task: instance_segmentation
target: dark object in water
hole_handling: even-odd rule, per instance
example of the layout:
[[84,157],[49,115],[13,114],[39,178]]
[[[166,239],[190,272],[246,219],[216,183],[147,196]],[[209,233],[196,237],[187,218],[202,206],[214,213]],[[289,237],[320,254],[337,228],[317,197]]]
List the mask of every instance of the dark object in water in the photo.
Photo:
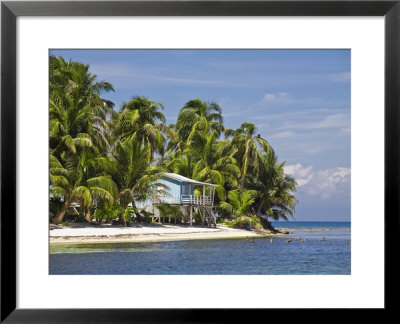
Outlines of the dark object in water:
[[246,240],[250,242],[255,243],[254,240],[254,238],[251,238],[251,239],[248,237],[246,237]]
[[292,242],[292,240],[286,240],[286,243],[288,243]]
[[323,238],[320,239],[320,241],[325,241],[326,240],[324,236]]

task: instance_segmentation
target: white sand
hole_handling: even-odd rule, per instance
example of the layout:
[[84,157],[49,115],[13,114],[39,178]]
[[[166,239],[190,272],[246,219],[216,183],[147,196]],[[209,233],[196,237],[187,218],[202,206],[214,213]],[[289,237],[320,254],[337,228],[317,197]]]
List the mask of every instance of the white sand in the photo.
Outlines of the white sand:
[[70,227],[50,229],[50,243],[80,242],[121,241],[156,241],[198,239],[233,238],[263,236],[270,234],[265,232],[260,232],[229,228],[224,226],[219,226],[216,228],[211,227],[174,225],[168,224],[150,224],[140,225],[136,224],[132,227],[128,227],[105,225],[98,226],[94,225],[84,225],[74,224]]
[[174,225],[157,225],[147,224],[147,225],[131,227],[111,226],[104,225],[100,226],[90,226],[79,228],[73,228],[69,227],[60,229],[56,229],[50,230],[50,237],[59,237],[66,236],[70,237],[85,236],[104,236],[127,235],[150,234],[168,234],[210,232],[214,232],[223,230],[236,231],[236,230],[228,228],[220,229],[222,228],[199,227],[194,227]]

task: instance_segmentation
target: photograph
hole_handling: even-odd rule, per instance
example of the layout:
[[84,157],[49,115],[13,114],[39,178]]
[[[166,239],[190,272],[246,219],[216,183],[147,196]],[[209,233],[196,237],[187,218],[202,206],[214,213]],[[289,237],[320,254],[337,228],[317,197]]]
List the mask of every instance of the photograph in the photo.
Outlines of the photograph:
[[48,57],[49,107],[48,151],[49,157],[49,275],[351,275],[351,49],[73,49],[51,48]]
[[400,0],[346,1],[186,1],[22,1],[10,0],[1,4],[1,188],[1,295],[0,322],[105,323],[158,322],[233,322],[241,314],[255,315],[301,310],[307,312],[371,309],[380,312],[396,309],[396,300],[391,298],[397,279],[392,249],[399,234],[399,226],[400,90]]

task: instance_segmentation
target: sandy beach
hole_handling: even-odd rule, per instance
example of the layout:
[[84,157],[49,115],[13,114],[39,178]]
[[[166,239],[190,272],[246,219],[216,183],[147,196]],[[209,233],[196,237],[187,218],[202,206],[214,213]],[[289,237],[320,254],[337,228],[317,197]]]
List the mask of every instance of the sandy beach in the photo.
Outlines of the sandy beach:
[[149,242],[164,241],[187,240],[210,239],[218,239],[256,237],[263,237],[275,235],[268,231],[263,231],[234,229],[224,226],[217,226],[217,228],[200,226],[190,226],[166,224],[135,224],[129,227],[106,225],[72,224],[65,227],[52,225],[49,232],[51,244],[64,243],[90,243],[113,242]]

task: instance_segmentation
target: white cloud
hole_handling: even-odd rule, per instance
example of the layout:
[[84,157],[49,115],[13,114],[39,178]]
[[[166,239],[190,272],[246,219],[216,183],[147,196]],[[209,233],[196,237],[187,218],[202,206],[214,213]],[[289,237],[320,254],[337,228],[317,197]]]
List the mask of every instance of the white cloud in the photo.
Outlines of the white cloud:
[[292,175],[296,180],[298,187],[304,186],[308,184],[311,180],[314,174],[312,171],[312,166],[305,168],[299,163],[298,164],[292,165],[288,165],[284,167],[285,173]]
[[279,139],[292,137],[296,135],[297,134],[291,131],[283,131],[285,132],[281,132],[275,133],[273,134],[268,136],[268,138],[275,139]]
[[267,93],[264,95],[263,102],[283,103],[285,104],[294,102],[293,101],[293,100],[289,95],[289,93],[285,92],[280,92],[275,94],[271,93]]
[[325,199],[331,198],[340,195],[350,196],[351,168],[337,167],[313,172],[313,166],[305,167],[298,163],[299,164],[285,166],[285,172],[292,175],[296,180],[298,184],[298,191],[309,196],[313,196]]
[[[314,116],[297,116],[297,119],[287,120],[281,125],[280,129],[285,130],[291,130],[295,129],[302,130],[318,130],[333,129],[337,128],[341,130],[344,129],[350,129],[351,122],[349,113],[338,113],[333,115],[323,116],[318,115]],[[311,121],[310,119],[315,119]]]
[[349,114],[344,114],[340,113],[340,114],[329,115],[319,122],[311,123],[308,128],[316,129],[323,128],[348,128],[350,125],[350,118]]
[[323,199],[327,199],[339,195],[350,195],[351,169],[342,167],[333,168],[324,170],[320,170],[316,173],[314,178],[307,188],[306,193],[313,196],[318,196]]

